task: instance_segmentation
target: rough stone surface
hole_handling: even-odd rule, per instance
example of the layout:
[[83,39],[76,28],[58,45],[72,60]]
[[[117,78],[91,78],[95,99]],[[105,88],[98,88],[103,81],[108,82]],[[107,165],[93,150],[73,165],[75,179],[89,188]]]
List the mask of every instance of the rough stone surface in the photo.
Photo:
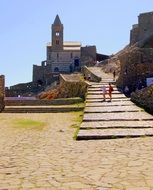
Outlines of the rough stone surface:
[[[17,189],[28,190],[64,190],[68,189],[79,190],[85,189],[86,190],[121,190],[125,189],[130,190],[148,190],[153,189],[153,183],[152,179],[153,173],[153,150],[152,146],[153,142],[153,138],[138,138],[132,139],[128,138],[97,141],[93,140],[89,141],[75,141],[72,137],[75,130],[69,126],[75,123],[70,121],[77,119],[69,113],[65,114],[15,114],[15,115],[3,113],[0,116],[0,132],[1,136],[0,141],[0,189],[17,190]],[[47,125],[42,130],[30,129],[22,129],[13,127],[11,121],[15,119],[21,119],[21,118],[38,120],[39,121],[47,122]]]
[[138,90],[132,93],[131,96],[131,100],[140,106],[141,106],[149,111],[153,112],[153,85],[150,86],[145,88],[141,90]]

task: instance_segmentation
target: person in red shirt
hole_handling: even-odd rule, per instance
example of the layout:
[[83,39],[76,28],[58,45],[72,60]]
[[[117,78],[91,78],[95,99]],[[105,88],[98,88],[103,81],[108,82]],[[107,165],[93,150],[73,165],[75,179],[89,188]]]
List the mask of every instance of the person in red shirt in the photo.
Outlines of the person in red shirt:
[[108,94],[110,98],[110,102],[112,100],[112,96],[113,86],[112,88],[111,83],[109,83]]

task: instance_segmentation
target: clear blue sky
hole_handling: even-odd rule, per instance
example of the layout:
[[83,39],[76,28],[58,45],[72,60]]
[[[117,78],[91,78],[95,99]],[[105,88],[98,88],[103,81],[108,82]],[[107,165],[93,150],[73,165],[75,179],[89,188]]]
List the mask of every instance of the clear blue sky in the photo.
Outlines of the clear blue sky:
[[1,27],[0,38],[0,74],[4,74],[6,78],[6,86],[15,85],[13,84],[28,82],[32,81],[32,68],[33,64],[40,64],[42,60],[46,60],[46,43],[51,41],[51,26],[57,14],[60,16],[61,21],[64,25],[64,41],[80,41],[84,45],[96,45],[98,53],[109,54],[115,53],[120,50],[129,43],[130,30],[133,24],[137,23],[139,13],[153,11],[153,0],[85,0],[0,0],[0,23]]

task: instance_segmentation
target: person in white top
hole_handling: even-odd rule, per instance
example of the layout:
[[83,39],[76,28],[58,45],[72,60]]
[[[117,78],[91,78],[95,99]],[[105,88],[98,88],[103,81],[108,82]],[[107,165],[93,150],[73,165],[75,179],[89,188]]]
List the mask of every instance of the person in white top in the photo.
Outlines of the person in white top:
[[106,86],[104,84],[101,89],[103,94],[103,101],[107,100],[106,99],[106,92],[107,94]]

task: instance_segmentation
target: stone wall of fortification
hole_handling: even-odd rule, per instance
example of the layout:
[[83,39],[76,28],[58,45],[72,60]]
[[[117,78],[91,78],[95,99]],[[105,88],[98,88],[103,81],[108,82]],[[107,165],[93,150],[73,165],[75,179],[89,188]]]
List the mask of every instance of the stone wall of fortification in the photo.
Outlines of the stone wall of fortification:
[[134,43],[138,42],[139,38],[139,28],[138,24],[137,24],[133,25],[133,26],[130,32],[130,45],[134,44]]
[[131,31],[130,32],[130,45],[131,45],[148,37],[151,35],[153,35],[153,12],[149,12],[147,13],[143,13],[138,16],[138,24],[134,24]]
[[143,13],[138,16],[139,30],[139,40],[141,40],[147,37],[148,37],[153,34],[153,12],[149,12],[147,13]]
[[5,105],[4,103],[5,91],[5,79],[4,75],[0,75],[0,112],[4,109]]
[[91,66],[95,64],[96,56],[96,46],[87,46],[85,47],[81,47],[81,65],[84,66],[84,65]]

